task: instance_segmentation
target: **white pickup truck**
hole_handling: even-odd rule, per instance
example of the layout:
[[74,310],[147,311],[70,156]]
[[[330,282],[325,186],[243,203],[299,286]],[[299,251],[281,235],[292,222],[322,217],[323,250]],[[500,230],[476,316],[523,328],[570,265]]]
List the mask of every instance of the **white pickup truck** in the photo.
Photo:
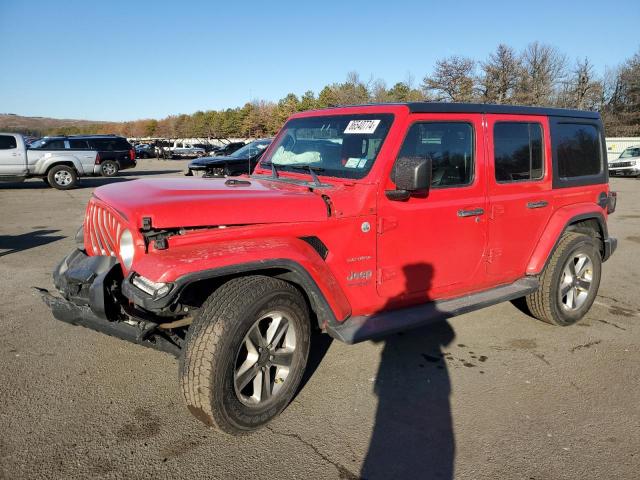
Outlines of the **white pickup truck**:
[[[23,181],[29,178],[41,178],[49,185],[57,189],[64,190],[74,187],[79,176],[98,175],[102,174],[100,162],[96,162],[98,155],[98,151],[86,149],[86,142],[76,145],[72,143],[78,141],[72,138],[64,139],[57,139],[51,142],[41,149],[29,149],[26,144],[22,135],[10,133],[0,133],[0,181]],[[61,142],[60,146],[54,143]]]
[[172,158],[196,158],[201,157],[206,155],[205,149],[195,146],[189,143],[176,141],[173,146],[169,148],[169,152]]

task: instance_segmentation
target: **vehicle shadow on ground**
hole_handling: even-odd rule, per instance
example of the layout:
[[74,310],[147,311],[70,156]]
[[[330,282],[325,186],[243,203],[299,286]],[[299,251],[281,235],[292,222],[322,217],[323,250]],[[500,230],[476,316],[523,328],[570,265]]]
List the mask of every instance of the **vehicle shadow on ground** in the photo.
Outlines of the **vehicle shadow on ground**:
[[59,232],[59,230],[46,230],[42,229],[18,235],[0,235],[0,257],[8,255],[33,248],[57,241],[66,238],[64,235],[50,235],[54,233]]
[[[455,444],[449,396],[451,389],[444,350],[455,339],[455,334],[448,322],[443,320],[425,327],[391,336],[385,339],[373,392],[378,396],[378,406],[370,445],[360,473],[361,478],[368,480],[398,478],[452,479],[454,471]],[[410,283],[419,279],[421,285],[434,274],[430,265],[418,264],[403,268],[406,284],[404,291],[414,291]],[[389,307],[397,303],[398,298],[389,300]]]
[[[77,185],[72,190],[88,188],[96,188],[103,185],[134,180],[144,177],[149,176],[182,173],[182,170],[161,170],[153,171],[145,171],[126,173],[122,173],[115,177],[81,177]],[[14,182],[0,183],[0,189],[48,189],[52,188],[39,179],[32,179],[24,182]]]

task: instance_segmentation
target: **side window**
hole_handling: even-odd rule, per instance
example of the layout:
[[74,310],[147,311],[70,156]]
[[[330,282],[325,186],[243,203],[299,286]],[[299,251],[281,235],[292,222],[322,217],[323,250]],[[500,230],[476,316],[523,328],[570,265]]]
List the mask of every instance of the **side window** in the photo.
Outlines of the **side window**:
[[501,183],[518,181],[537,180],[543,177],[543,167],[542,128],[540,124],[536,123],[512,122],[499,122],[494,125],[494,156],[496,181]]
[[70,141],[69,139],[70,148],[76,150],[88,150],[89,148],[88,142],[85,140],[77,140],[71,139]]
[[94,139],[92,140],[91,141],[92,146],[95,150],[102,151],[113,151],[114,149],[113,141],[109,139]]
[[586,124],[558,123],[553,133],[555,137],[556,153],[556,160],[558,167],[558,173],[560,177],[568,178],[600,174],[602,165],[601,156],[600,136],[597,127],[591,124]]
[[17,148],[17,144],[16,140],[14,136],[4,135],[0,135],[0,150],[4,150],[13,149]]
[[433,188],[468,185],[472,182],[474,161],[473,154],[473,128],[471,124],[459,122],[425,122],[412,125],[406,136],[398,157],[411,156],[431,157],[432,163],[432,184]]
[[48,142],[44,148],[47,150],[64,150],[65,148],[65,141],[61,139],[59,140],[52,140]]

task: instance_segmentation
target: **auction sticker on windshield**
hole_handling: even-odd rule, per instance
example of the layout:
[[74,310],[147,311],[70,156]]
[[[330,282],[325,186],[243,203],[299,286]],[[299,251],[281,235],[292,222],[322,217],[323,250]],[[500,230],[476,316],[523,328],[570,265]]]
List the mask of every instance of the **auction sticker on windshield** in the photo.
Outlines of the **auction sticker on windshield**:
[[351,120],[347,126],[343,133],[346,134],[370,134],[374,133],[376,129],[380,122],[380,120]]

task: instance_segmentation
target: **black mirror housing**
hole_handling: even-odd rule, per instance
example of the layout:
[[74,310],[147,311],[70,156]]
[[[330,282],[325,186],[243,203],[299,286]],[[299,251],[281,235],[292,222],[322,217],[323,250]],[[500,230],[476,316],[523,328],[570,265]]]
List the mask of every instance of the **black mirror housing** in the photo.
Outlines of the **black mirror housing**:
[[394,165],[391,178],[396,185],[396,191],[387,192],[389,198],[398,199],[405,199],[415,192],[421,192],[426,193],[429,189],[431,182],[432,165],[431,158],[425,157],[409,156],[411,157],[402,157],[398,158]]

